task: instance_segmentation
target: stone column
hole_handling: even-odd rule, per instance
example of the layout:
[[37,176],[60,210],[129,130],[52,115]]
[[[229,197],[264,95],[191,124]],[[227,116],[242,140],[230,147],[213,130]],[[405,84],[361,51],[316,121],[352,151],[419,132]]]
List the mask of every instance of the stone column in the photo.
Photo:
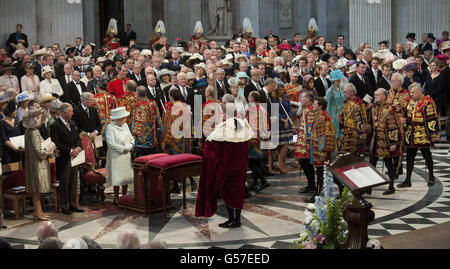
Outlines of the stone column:
[[377,50],[379,41],[391,39],[392,35],[392,0],[384,0],[380,3],[375,3],[371,4],[366,1],[368,0],[350,0],[350,12],[349,16],[350,24],[350,45],[353,50],[357,49],[360,43],[366,42],[370,43],[373,49]]
[[[154,26],[152,22],[152,1],[144,0],[126,0],[124,7],[124,27],[126,27],[126,24],[130,23],[134,32],[135,30],[137,37],[137,43],[141,45],[148,45],[149,41],[153,35],[153,30]],[[166,26],[167,29],[167,23]]]

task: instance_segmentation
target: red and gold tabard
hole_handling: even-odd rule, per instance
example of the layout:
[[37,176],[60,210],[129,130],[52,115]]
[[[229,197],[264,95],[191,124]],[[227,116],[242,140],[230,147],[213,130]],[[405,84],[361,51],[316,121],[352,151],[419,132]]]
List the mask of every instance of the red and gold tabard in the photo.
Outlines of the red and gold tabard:
[[136,147],[141,148],[154,148],[157,144],[157,128],[162,124],[158,108],[156,102],[147,98],[143,98],[137,101],[133,116],[132,132],[137,138],[136,143]]
[[[207,137],[214,131],[216,124],[213,120],[209,121],[210,119],[215,117],[216,111],[220,106],[218,102],[208,100],[201,106],[203,107],[202,114],[202,127],[203,137],[205,138]],[[219,110],[218,113],[220,112]]]
[[258,105],[254,105],[250,104],[247,113],[246,118],[248,121],[250,126],[254,132],[256,136],[249,141],[249,159],[260,159],[265,157],[266,152],[261,147],[261,141],[268,141],[270,137],[269,126],[267,112],[262,106]]
[[419,100],[412,100],[408,103],[406,111],[407,124],[405,134],[405,144],[410,147],[417,148],[426,148],[431,146],[433,138],[440,138],[440,132],[439,117],[437,112],[436,105],[432,98],[428,96],[423,96],[423,98]]
[[345,101],[341,110],[340,115],[341,119],[340,124],[341,128],[343,131],[343,136],[341,142],[341,146],[340,150],[344,152],[357,153],[364,153],[364,143],[367,138],[367,132],[362,127],[368,124],[368,119],[367,115],[366,106],[363,101],[357,97],[354,97],[354,99]]
[[103,135],[105,129],[108,124],[112,122],[110,118],[111,114],[111,110],[115,109],[117,106],[117,102],[114,96],[108,93],[99,93],[95,95],[94,96],[94,101],[95,101],[98,113],[102,126],[102,130],[101,135]]
[[[179,101],[175,101],[172,105],[166,105],[167,113],[165,113],[164,118],[163,124],[164,128],[163,141],[163,147],[165,147],[170,155],[186,153],[190,153],[190,138],[183,137],[175,138],[172,133],[172,125],[177,119],[181,121],[179,127],[180,132],[184,130],[183,122],[180,118],[183,117],[183,111],[190,111],[190,106],[185,103]],[[172,111],[179,111],[179,113],[175,115],[172,115]],[[189,119],[191,119],[192,115],[188,115]]]
[[296,147],[295,148],[295,157],[302,159],[306,158],[310,159],[310,150],[311,146],[310,142],[311,136],[311,129],[314,119],[317,115],[317,113],[312,111],[312,106],[311,106],[304,109],[301,116]]
[[290,101],[295,102],[299,102],[299,97],[301,88],[300,85],[290,85],[286,87],[286,92],[288,96]]
[[126,87],[126,83],[131,79],[127,78],[124,78],[124,79],[117,77],[116,77],[109,82],[107,88],[108,88],[108,92],[112,94],[117,98],[121,98],[124,96]]
[[391,88],[389,92],[388,97],[386,103],[395,106],[400,114],[400,116],[402,116],[406,110],[406,108],[411,98],[408,91],[404,89],[400,88],[401,89],[395,89]]
[[332,160],[332,152],[336,152],[337,148],[337,145],[335,129],[330,117],[329,113],[325,110],[323,110],[314,118],[311,129],[311,139],[313,146],[313,160],[314,166],[318,167],[322,167],[326,164],[324,163]]
[[131,125],[133,116],[135,109],[137,101],[136,94],[133,92],[125,92],[123,96],[121,98],[117,98],[118,107],[125,107],[128,112],[130,112],[130,116],[128,119],[128,124]]
[[[403,135],[402,134],[402,128],[401,119],[398,113],[397,114],[398,108],[394,105],[387,103],[383,104],[376,104],[372,109],[372,123],[370,127],[370,131],[373,135],[370,147],[371,154],[377,157],[388,158],[402,155],[401,154],[401,147]],[[397,145],[395,151],[390,151],[391,145]]]

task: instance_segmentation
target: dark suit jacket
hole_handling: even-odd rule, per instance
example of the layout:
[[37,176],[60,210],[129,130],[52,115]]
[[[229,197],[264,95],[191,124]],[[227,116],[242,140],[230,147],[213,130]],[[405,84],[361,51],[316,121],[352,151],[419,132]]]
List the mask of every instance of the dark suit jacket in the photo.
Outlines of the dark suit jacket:
[[42,81],[45,79],[42,77],[42,70],[43,66],[42,66],[37,62],[35,63],[34,64],[34,74],[38,76],[41,82]]
[[[67,86],[67,92],[64,93],[63,101],[70,103],[73,107],[77,108],[76,107],[80,106],[81,101],[80,98],[80,94],[75,84],[75,81],[71,81]],[[85,86],[83,82],[80,81],[82,92],[87,92],[86,86]]]
[[429,72],[427,68],[424,68],[422,65],[421,70],[419,69],[415,72],[414,76],[416,76],[420,78],[421,84],[423,86],[426,80],[429,75],[430,72]]
[[74,114],[72,118],[73,121],[77,127],[79,132],[83,131],[89,133],[96,131],[100,134],[102,129],[102,127],[98,113],[96,108],[89,108],[89,117],[88,115],[81,105],[74,110]]
[[57,81],[58,80],[60,84],[62,89],[63,89],[65,95],[67,91],[67,89],[68,83],[67,85],[65,74],[64,74],[61,76],[57,77]]
[[177,71],[181,69],[181,65],[183,64],[184,65],[185,63],[186,62],[181,59],[179,60],[177,65],[176,66],[172,60],[170,63],[161,64],[163,65],[161,66],[163,69],[166,68],[172,71]]
[[427,42],[424,47],[422,43],[418,46],[420,50],[420,54],[422,54],[423,56],[424,52],[424,51],[428,50],[433,51],[432,45]]
[[363,76],[365,83],[362,82],[357,74],[355,74],[350,78],[349,82],[355,85],[355,86],[357,90],[357,96],[362,99],[364,98],[367,93],[373,97],[373,92],[374,94],[373,88],[370,83],[370,81],[368,77],[367,76]]
[[267,110],[269,117],[271,114],[271,105],[273,101],[273,99],[271,95],[269,93],[269,98],[267,98],[266,94],[262,88],[260,91],[258,91],[260,95],[260,98],[259,102],[260,104],[264,104],[267,106]]
[[137,37],[136,32],[132,31],[129,32],[131,33],[127,35],[128,32],[126,30],[123,34],[123,44],[127,46],[129,46],[131,40],[136,40]]
[[16,49],[10,46],[11,43],[18,44],[18,40],[22,39],[25,41],[23,45],[24,45],[25,48],[28,48],[28,40],[27,35],[23,33],[19,34],[19,39],[17,39],[16,33],[11,33],[13,34],[10,34],[8,39],[6,43],[7,48],[9,49],[10,55],[12,55],[15,51]]
[[230,93],[228,82],[225,79],[222,83],[222,88],[221,88],[219,83],[216,81],[217,94],[217,98],[220,99],[226,94]]
[[[259,89],[254,85],[252,81],[250,81],[247,85],[244,90],[244,95],[248,102],[248,97],[250,93],[250,92],[255,91],[259,91]],[[262,90],[263,86],[259,83],[261,82],[258,82]]]
[[331,81],[328,79],[326,79],[326,80],[328,84],[328,88],[326,88],[325,88],[323,83],[321,79],[319,78],[317,78],[314,82],[315,88],[317,92],[320,97],[324,97],[326,95],[326,91],[327,91],[329,87],[333,86],[332,85]]
[[58,78],[65,75],[64,72],[64,65],[62,65],[58,63],[57,62],[54,66],[55,72],[54,76],[57,78]]
[[377,70],[377,79],[376,79],[374,74],[372,68],[367,68],[365,76],[367,76],[369,78],[371,85],[376,86],[377,82],[377,80],[381,75],[382,77],[382,72],[379,70]]
[[81,146],[81,142],[78,131],[73,123],[74,122],[69,121],[71,126],[71,130],[68,129],[61,119],[57,119],[51,126],[51,140],[55,143],[57,148],[59,152],[59,156],[56,159],[56,163],[57,175],[61,175],[61,171],[67,163],[71,161],[71,156],[70,154],[71,150]]
[[[193,114],[194,110],[194,91],[193,89],[186,86],[186,90],[188,95],[187,94],[187,98],[182,101],[186,103],[191,107],[191,111]],[[181,87],[179,85],[177,86],[180,91],[181,91]],[[184,94],[183,93],[183,92],[180,93]]]
[[378,79],[378,81],[376,85],[376,89],[383,88],[389,91],[391,88],[391,86],[384,76],[380,76]]
[[89,80],[87,87],[87,91],[93,93],[95,96],[96,90],[96,86],[99,80],[100,79],[98,79],[94,77],[90,82]]
[[390,50],[393,55],[398,57],[398,59],[406,59],[408,58],[405,52],[402,52],[399,56],[397,53],[395,49],[392,49]]
[[157,95],[152,95],[152,94],[147,86],[146,88],[146,92],[148,99],[155,101],[157,104],[160,115],[162,115],[164,111],[162,103],[163,105],[164,101],[164,93],[158,85],[156,85],[155,88],[155,94]]
[[141,73],[140,76],[141,74],[141,78],[139,81],[138,79],[134,73],[132,74],[128,73],[127,76],[130,79],[134,81],[139,85],[141,85],[141,82],[144,80],[146,80],[144,76],[143,77]]

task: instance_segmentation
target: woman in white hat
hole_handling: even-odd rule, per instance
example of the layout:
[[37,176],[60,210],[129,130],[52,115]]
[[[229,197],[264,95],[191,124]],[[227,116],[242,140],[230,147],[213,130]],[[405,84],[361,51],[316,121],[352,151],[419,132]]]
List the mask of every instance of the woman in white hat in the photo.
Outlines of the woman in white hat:
[[25,170],[25,191],[32,194],[33,204],[34,207],[33,216],[36,220],[43,221],[47,221],[50,217],[45,216],[41,207],[41,194],[49,193],[51,190],[51,176],[48,158],[52,156],[56,147],[57,146],[53,143],[47,148],[43,148],[42,144],[44,141],[38,129],[43,123],[47,116],[44,108],[28,110],[23,118],[22,124],[26,128],[25,135],[25,156],[24,160]]
[[50,66],[45,66],[42,70],[42,74],[44,78],[44,79],[40,84],[40,94],[50,94],[56,98],[60,98],[64,93],[64,92],[58,80],[52,78],[53,72]]
[[161,89],[164,89],[172,85],[171,81],[171,77],[176,73],[172,71],[167,69],[164,69],[159,72],[158,73],[157,77],[160,84]]
[[130,153],[134,146],[135,140],[132,135],[127,124],[128,117],[130,114],[125,107],[120,107],[112,111],[111,119],[113,122],[107,126],[105,133],[107,148],[107,160],[106,164],[107,174],[107,184],[114,187],[114,202],[117,206],[119,202],[119,189],[122,185],[122,196],[126,195],[127,193],[128,184],[132,184],[134,175],[132,165],[131,153]]

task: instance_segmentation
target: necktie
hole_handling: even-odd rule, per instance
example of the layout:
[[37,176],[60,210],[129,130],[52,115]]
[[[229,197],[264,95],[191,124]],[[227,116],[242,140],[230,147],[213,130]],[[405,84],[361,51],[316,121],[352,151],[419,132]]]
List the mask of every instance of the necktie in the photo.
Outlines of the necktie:
[[141,79],[140,75],[137,75],[137,76],[138,81],[142,80]]
[[71,128],[69,123],[67,120],[66,124],[65,124],[69,131],[71,131]]
[[89,109],[87,107],[85,110],[88,116],[89,119]]
[[186,91],[184,87],[182,87],[182,93],[185,100],[187,100],[187,96]]
[[152,96],[156,97],[155,92],[153,88],[150,88],[150,93],[151,91]]

